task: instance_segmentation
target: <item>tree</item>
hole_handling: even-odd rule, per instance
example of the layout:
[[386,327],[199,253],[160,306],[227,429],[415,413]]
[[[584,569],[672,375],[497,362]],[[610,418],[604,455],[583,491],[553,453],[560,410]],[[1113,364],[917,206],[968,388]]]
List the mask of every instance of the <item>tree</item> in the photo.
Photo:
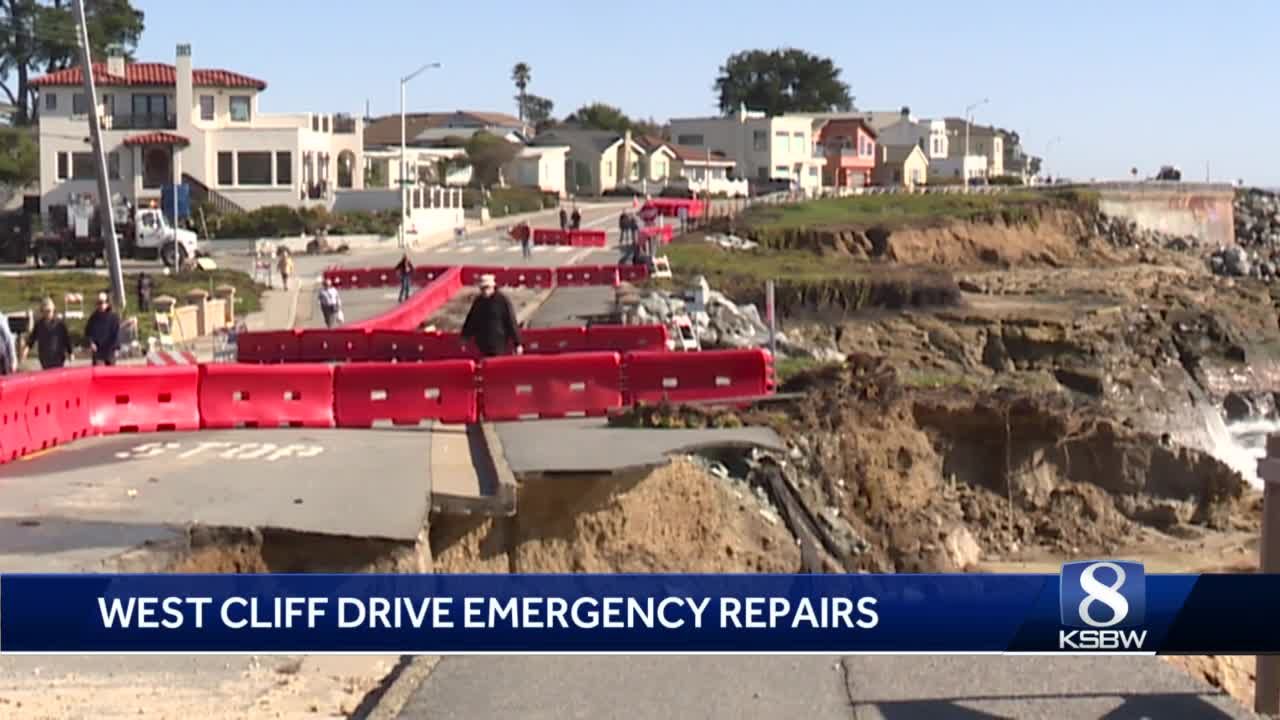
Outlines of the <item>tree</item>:
[[[20,125],[28,124],[35,116],[35,88],[29,83],[33,75],[51,72],[69,67],[78,60],[77,30],[69,0],[0,0],[0,77],[6,78],[0,85],[11,104],[15,106],[14,123]],[[129,55],[136,46],[144,27],[144,14],[132,7],[130,0],[84,0],[91,52],[96,61],[101,61],[108,51]]]
[[525,113],[527,89],[531,79],[531,68],[526,62],[518,62],[513,68],[511,77],[518,91],[517,100],[519,118],[523,124],[528,119]]
[[509,142],[502,138],[483,131],[475,133],[467,142],[465,147],[466,161],[472,168],[472,183],[481,187],[487,187],[497,183],[500,177],[502,167],[513,160],[519,152],[519,146]]
[[533,126],[536,132],[540,132],[550,126],[553,122],[552,115],[554,104],[551,100],[537,95],[525,93],[521,96],[516,96],[521,108],[521,120]]
[[437,158],[432,164],[431,172],[432,178],[437,184],[443,185],[447,185],[449,176],[455,169],[461,169],[466,167],[470,164],[468,158],[464,153],[450,156]]
[[634,122],[618,108],[601,102],[597,102],[581,107],[569,116],[565,118],[565,122],[579,125],[585,128],[612,131],[621,133],[632,128]]
[[39,149],[31,130],[26,128],[0,128],[0,186],[20,188],[31,184],[39,180]]
[[798,49],[789,48],[769,51],[755,50],[740,52],[728,57],[713,85],[719,96],[719,109],[728,115],[744,104],[751,110],[762,110],[771,116],[792,112],[849,111],[853,105],[848,85],[840,80],[841,71],[830,59],[817,56]]

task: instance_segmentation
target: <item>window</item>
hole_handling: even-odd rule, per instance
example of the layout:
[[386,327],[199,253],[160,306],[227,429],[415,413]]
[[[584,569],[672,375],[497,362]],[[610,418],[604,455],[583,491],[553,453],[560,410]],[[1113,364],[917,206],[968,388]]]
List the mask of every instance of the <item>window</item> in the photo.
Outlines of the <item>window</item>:
[[613,176],[613,162],[610,160],[605,162],[604,169],[604,176]]
[[231,96],[229,108],[231,121],[236,122],[248,122],[250,119],[251,109],[250,96]]
[[203,121],[210,121],[214,120],[215,112],[215,98],[211,95],[202,95],[199,97],[200,119]]
[[57,111],[57,95],[51,92],[45,95],[45,111]]
[[788,152],[790,148],[790,137],[788,133],[779,131],[775,133],[775,143],[779,152]]
[[67,178],[69,169],[68,167],[69,163],[68,153],[64,152],[57,152],[57,179],[62,180]]
[[118,152],[112,152],[107,155],[108,165],[108,176],[110,180],[120,180],[120,156]]
[[754,151],[765,152],[768,150],[768,135],[766,131],[757,130],[753,132]]
[[785,177],[789,175],[787,166],[783,165],[779,165],[774,168],[775,172],[775,176],[780,177]]
[[272,154],[268,152],[241,152],[237,153],[237,166],[238,172],[237,181],[238,185],[270,185],[272,181]]
[[758,168],[757,173],[758,179],[763,180],[769,180],[768,168],[763,166]]
[[291,171],[292,167],[291,160],[291,152],[285,151],[276,153],[276,185],[292,185]]
[[725,169],[718,167],[711,170],[711,177],[714,179],[723,179],[725,176]]
[[322,122],[321,128],[322,132],[328,133],[330,129],[330,119],[328,115],[322,117],[321,124]]
[[105,117],[111,117],[115,115],[115,109],[114,94],[105,94],[101,96],[102,98],[103,111]]
[[810,166],[809,171],[809,175],[812,177],[818,177],[818,166]]
[[160,119],[168,118],[168,96],[161,95],[133,94],[132,99],[132,111],[134,116],[153,116]]
[[71,163],[71,180],[91,180],[96,179],[97,175],[94,166],[93,155],[88,152],[77,152],[72,154]]
[[233,154],[230,152],[217,152],[217,176],[219,185],[230,186],[234,184],[233,165]]
[[701,146],[705,143],[704,135],[700,134],[687,134],[677,136],[677,144],[684,145]]
[[633,160],[631,166],[630,180],[640,180],[641,169],[640,162],[637,160]]
[[84,93],[74,93],[72,97],[72,115],[83,115],[89,112],[87,97]]

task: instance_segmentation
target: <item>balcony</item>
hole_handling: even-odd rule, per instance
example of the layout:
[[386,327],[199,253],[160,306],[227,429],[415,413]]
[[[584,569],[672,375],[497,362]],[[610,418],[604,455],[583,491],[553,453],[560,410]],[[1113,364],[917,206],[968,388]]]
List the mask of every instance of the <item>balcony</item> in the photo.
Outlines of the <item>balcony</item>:
[[127,114],[125,115],[112,115],[103,117],[101,121],[103,129],[122,130],[176,130],[176,115],[170,114]]

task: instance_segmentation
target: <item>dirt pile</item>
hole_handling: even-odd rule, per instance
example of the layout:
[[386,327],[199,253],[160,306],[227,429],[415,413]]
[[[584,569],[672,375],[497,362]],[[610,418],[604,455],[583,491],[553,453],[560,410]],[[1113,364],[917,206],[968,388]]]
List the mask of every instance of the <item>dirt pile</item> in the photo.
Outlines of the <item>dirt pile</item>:
[[881,358],[854,355],[847,366],[800,375],[783,390],[808,390],[809,396],[789,421],[797,476],[804,477],[802,495],[817,514],[837,514],[865,541],[866,553],[843,559],[848,569],[888,572],[959,570],[977,561],[974,555],[1006,557],[1046,549],[1065,556],[1110,552],[1132,541],[1141,532],[1195,533],[1194,526],[1225,527],[1240,523],[1246,486],[1236,474],[1212,458],[1193,450],[1161,446],[1160,439],[1121,427],[1103,415],[1062,400],[1016,392],[973,394],[952,388],[934,391],[904,390],[895,369]]
[[740,492],[687,461],[678,460],[646,477],[550,477],[525,481],[520,488],[518,516],[509,519],[469,521],[455,518],[433,518],[431,541],[437,572],[699,572],[730,573],[753,572],[795,572],[799,567],[799,553],[789,531],[749,493]]

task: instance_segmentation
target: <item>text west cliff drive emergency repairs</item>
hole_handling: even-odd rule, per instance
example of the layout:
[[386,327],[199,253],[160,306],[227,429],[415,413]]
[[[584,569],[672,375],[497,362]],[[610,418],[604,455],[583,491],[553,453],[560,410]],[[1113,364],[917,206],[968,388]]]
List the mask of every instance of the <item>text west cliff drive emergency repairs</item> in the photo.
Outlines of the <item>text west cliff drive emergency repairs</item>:
[[97,597],[103,628],[160,629],[223,627],[230,629],[356,628],[419,629],[597,629],[712,627],[754,629],[874,629],[879,623],[875,597],[827,597],[793,599],[781,597],[718,598],[712,608],[713,598],[675,597],[540,597],[497,598],[481,596],[455,597],[338,597],[334,603],[327,597],[279,597],[260,601],[255,597],[229,597],[215,608],[211,597]]

